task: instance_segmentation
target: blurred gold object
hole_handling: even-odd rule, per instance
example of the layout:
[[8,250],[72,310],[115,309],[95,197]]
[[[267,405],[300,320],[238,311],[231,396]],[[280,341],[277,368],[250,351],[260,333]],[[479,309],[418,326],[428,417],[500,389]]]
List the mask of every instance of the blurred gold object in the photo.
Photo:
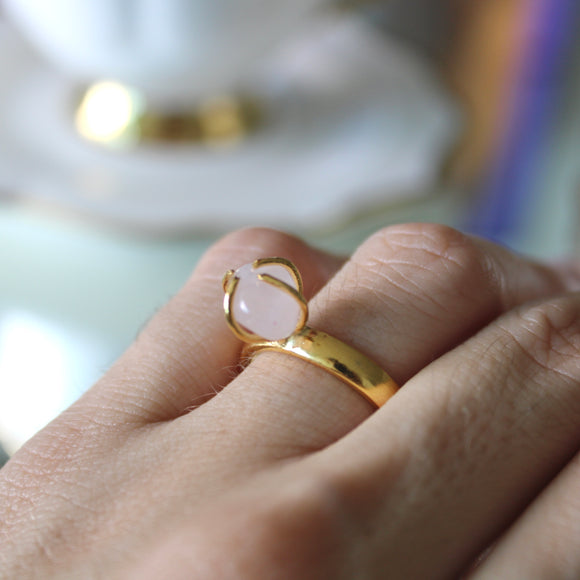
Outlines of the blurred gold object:
[[488,165],[503,135],[507,116],[511,114],[509,107],[514,82],[520,65],[521,49],[526,32],[526,15],[530,9],[530,0],[489,0],[485,2],[463,3],[458,0],[452,0],[457,18],[456,26],[457,31],[444,67],[448,83],[462,99],[469,117],[466,131],[448,167],[449,178],[462,185],[472,183],[478,179]]
[[221,96],[209,99],[185,111],[168,113],[157,111],[148,106],[145,96],[140,91],[113,81],[103,81],[90,86],[83,94],[77,107],[75,115],[75,127],[80,135],[90,141],[114,148],[124,148],[143,143],[197,143],[212,147],[229,146],[238,143],[257,129],[261,120],[261,108],[255,99],[239,96]]

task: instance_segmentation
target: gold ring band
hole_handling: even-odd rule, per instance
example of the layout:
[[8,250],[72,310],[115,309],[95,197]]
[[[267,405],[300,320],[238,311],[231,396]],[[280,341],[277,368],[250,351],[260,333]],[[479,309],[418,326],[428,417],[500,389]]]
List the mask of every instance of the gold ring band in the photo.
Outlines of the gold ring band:
[[377,364],[359,351],[328,334],[305,326],[300,331],[284,340],[278,341],[269,341],[250,343],[244,348],[243,355],[252,358],[260,352],[265,351],[283,352],[301,358],[326,370],[346,383],[378,408],[385,404],[387,400],[395,394],[399,387],[389,375]]
[[354,389],[377,408],[382,406],[399,388],[395,382],[380,366],[358,350],[327,334],[307,326],[308,307],[303,295],[302,279],[294,264],[283,258],[265,258],[227,272],[223,279],[224,297],[224,310],[227,323],[236,336],[246,343],[242,355],[251,359],[261,351],[274,351],[286,353],[303,359],[331,373]]

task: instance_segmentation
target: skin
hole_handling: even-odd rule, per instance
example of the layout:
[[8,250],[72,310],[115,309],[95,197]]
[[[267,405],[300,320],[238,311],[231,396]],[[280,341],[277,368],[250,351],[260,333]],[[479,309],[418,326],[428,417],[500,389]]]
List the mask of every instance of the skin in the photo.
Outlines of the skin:
[[[28,443],[0,471],[0,577],[8,579],[60,578],[247,580],[437,579],[466,577],[474,579],[570,579],[580,577],[580,455],[580,298],[576,266],[554,268],[534,263],[503,249],[442,226],[411,224],[378,231],[346,262],[313,249],[296,239],[274,231],[255,229],[232,233],[209,250],[182,291],[156,315],[129,350],[88,393]],[[241,345],[224,323],[221,278],[227,269],[267,256],[286,256],[301,269],[310,303],[309,325],[336,336],[376,360],[403,388],[378,412],[346,385],[312,364],[280,353],[262,353],[240,374],[238,365]]]

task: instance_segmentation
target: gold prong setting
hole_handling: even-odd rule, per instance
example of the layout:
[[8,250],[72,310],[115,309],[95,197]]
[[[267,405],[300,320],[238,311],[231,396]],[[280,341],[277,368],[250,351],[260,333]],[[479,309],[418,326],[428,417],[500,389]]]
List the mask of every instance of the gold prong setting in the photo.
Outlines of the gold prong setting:
[[235,271],[231,269],[226,272],[224,276],[223,275],[222,285],[224,292],[227,292],[228,285],[233,276],[234,276],[235,272]]
[[267,340],[283,340],[305,328],[308,316],[308,306],[303,294],[302,278],[294,264],[284,258],[265,258],[258,259],[235,270],[228,270],[223,278],[224,300],[224,311],[227,323],[237,337],[247,343],[255,343]]
[[262,352],[270,351],[289,354],[309,362],[333,375],[348,385],[366,399],[376,408],[380,407],[397,392],[399,387],[379,365],[360,351],[325,333],[307,326],[308,307],[304,297],[301,277],[295,266],[285,258],[268,258],[256,260],[235,270],[228,270],[223,279],[225,316],[228,324],[236,336],[247,344],[240,353],[245,365]]

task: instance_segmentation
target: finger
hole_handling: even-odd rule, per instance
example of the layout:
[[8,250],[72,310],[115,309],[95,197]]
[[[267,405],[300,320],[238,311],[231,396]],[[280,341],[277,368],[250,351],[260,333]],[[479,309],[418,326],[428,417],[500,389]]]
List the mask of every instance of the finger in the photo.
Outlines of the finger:
[[351,513],[373,522],[358,521],[376,531],[367,548],[378,552],[384,565],[390,561],[398,563],[391,570],[394,578],[454,578],[504,530],[579,448],[578,418],[580,414],[580,295],[574,294],[514,310],[450,353],[446,354],[409,381],[403,390],[368,421],[321,456],[319,467],[336,473],[342,495]]
[[533,503],[499,541],[491,553],[469,578],[476,580],[494,580],[498,578],[506,580],[518,580],[522,578],[533,578],[537,580],[568,579],[580,578],[580,504],[578,500],[578,491],[580,484],[580,454],[564,470]]
[[[147,423],[170,418],[199,401],[203,394],[218,388],[229,380],[232,366],[237,363],[240,346],[226,327],[223,319],[221,281],[224,272],[238,261],[247,262],[258,256],[288,255],[308,273],[307,294],[312,295],[340,265],[340,260],[312,249],[293,237],[267,230],[246,230],[226,237],[208,252],[185,287],[151,322],[128,352],[94,388],[19,450],[2,472],[0,496],[8,497],[14,508],[2,521],[6,528],[20,529],[31,518],[39,522],[34,534],[19,536],[15,546],[6,549],[23,556],[17,560],[25,562],[41,551],[52,556],[75,553],[87,547],[87,534],[101,529],[104,538],[112,538],[116,548],[115,538],[131,528],[144,533],[166,520],[172,505],[178,505],[181,513],[194,508],[201,495],[216,492],[200,475],[201,467],[212,456],[211,452],[194,464],[188,461],[187,452],[193,449],[191,433],[186,442],[162,433],[169,423]],[[198,483],[197,494],[183,481]],[[204,439],[202,433],[196,432],[195,442]],[[148,505],[146,516],[138,507]],[[58,534],[52,527],[58,519]]]
[[122,421],[159,421],[176,417],[206,401],[233,378],[239,358],[240,344],[225,325],[222,305],[223,295],[221,280],[226,271],[237,264],[249,262],[259,257],[287,256],[305,272],[305,292],[309,298],[333,275],[343,260],[312,248],[295,237],[267,229],[247,229],[226,236],[207,252],[182,290],[153,318],[128,351],[79,404],[80,408],[88,406],[106,413],[112,421],[112,413],[117,413]]
[[[513,255],[505,250],[441,226],[427,225],[388,227],[364,244],[311,303],[311,326],[329,333],[372,358],[402,384],[423,367],[504,311],[522,302],[562,290],[563,283],[553,271]],[[245,439],[253,454],[268,456],[300,453],[323,447],[346,433],[372,412],[370,404],[338,379],[309,363],[281,353],[263,353],[258,355],[246,371],[213,401],[196,419],[218,427],[225,417],[236,417],[235,424],[228,420],[227,428],[233,437]]]

